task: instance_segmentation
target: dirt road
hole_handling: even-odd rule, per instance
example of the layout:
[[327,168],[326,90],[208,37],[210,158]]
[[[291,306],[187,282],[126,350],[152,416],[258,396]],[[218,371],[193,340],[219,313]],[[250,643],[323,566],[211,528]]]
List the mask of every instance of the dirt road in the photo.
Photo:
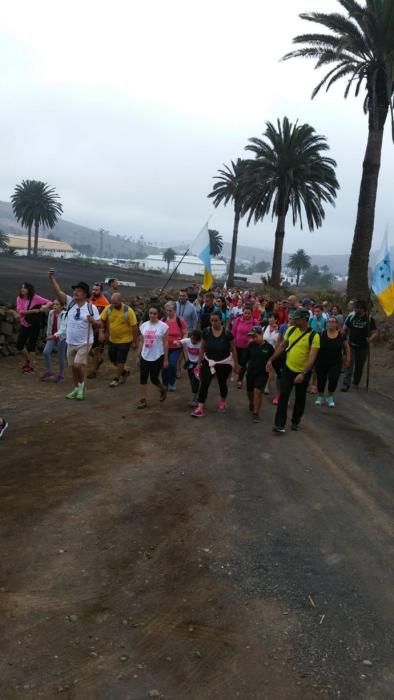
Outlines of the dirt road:
[[18,376],[14,359],[1,362],[2,406],[7,403],[10,428],[0,447],[2,547],[0,590],[1,699],[142,700],[149,697],[176,700],[310,700],[323,697],[350,700],[387,700],[393,698],[394,678],[393,653],[393,401],[376,391],[339,394],[337,409],[315,408],[310,397],[302,432],[276,436],[271,431],[273,407],[265,404],[263,425],[251,425],[244,394],[232,387],[228,413],[224,416],[214,413],[215,392],[211,390],[209,418],[193,422],[185,405],[189,397],[185,377],[163,406],[154,400],[146,412],[135,411],[136,377],[115,390],[108,388],[109,366],[89,389],[85,404],[63,400],[68,386],[39,385],[36,376]]

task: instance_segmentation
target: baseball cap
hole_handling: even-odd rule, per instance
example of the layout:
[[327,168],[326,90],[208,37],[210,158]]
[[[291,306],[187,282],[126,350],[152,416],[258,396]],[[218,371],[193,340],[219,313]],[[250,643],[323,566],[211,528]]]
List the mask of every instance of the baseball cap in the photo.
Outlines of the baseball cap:
[[299,319],[305,319],[309,320],[310,314],[309,316],[309,311],[306,309],[296,309],[291,315],[292,320]]
[[248,336],[257,335],[261,335],[263,334],[263,330],[261,326],[253,326],[249,332],[248,331]]
[[302,302],[303,306],[308,305],[313,305],[313,301],[311,299],[307,298],[304,298]]

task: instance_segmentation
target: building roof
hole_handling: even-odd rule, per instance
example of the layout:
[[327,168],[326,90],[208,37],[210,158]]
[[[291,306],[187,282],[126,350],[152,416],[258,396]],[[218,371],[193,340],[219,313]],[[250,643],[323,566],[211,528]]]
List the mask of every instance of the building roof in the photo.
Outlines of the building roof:
[[[51,250],[61,252],[68,252],[72,253],[74,250],[71,245],[67,242],[61,241],[57,241],[39,237],[38,240],[38,250]],[[27,249],[28,240],[27,236],[23,236],[8,234],[9,238],[9,242],[8,244],[11,248],[20,249]],[[34,243],[34,236],[32,236],[32,246]]]

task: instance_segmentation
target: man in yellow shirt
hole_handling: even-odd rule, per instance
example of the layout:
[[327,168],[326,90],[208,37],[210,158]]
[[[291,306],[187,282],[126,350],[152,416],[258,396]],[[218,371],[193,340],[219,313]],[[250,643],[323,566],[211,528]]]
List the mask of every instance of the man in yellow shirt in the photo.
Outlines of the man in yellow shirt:
[[116,366],[116,376],[110,384],[110,387],[116,387],[120,384],[125,383],[129,372],[125,369],[125,365],[130,347],[136,350],[138,335],[137,318],[132,308],[122,302],[122,296],[118,293],[114,293],[111,298],[111,303],[102,312],[100,316],[101,331],[102,337],[108,339],[108,354],[110,361]]
[[290,325],[285,334],[282,342],[267,365],[267,371],[271,370],[272,364],[282,353],[286,353],[286,358],[280,379],[280,396],[275,418],[273,431],[279,433],[285,433],[285,428],[287,417],[288,402],[294,385],[295,387],[295,400],[292,418],[291,430],[297,430],[305,408],[307,388],[320,346],[320,336],[309,327],[309,311],[305,309],[297,309],[292,313]]

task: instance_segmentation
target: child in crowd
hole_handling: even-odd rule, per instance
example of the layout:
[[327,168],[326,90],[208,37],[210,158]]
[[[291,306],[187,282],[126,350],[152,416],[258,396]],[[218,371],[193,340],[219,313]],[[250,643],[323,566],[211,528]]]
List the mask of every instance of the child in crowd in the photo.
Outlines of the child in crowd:
[[197,366],[201,344],[201,340],[202,336],[201,331],[196,329],[191,332],[187,338],[184,338],[179,341],[179,346],[182,346],[186,361],[184,367],[188,372],[192,394],[192,399],[190,403],[190,407],[195,407],[199,404],[197,400],[199,388],[199,377],[197,376],[195,371]]

